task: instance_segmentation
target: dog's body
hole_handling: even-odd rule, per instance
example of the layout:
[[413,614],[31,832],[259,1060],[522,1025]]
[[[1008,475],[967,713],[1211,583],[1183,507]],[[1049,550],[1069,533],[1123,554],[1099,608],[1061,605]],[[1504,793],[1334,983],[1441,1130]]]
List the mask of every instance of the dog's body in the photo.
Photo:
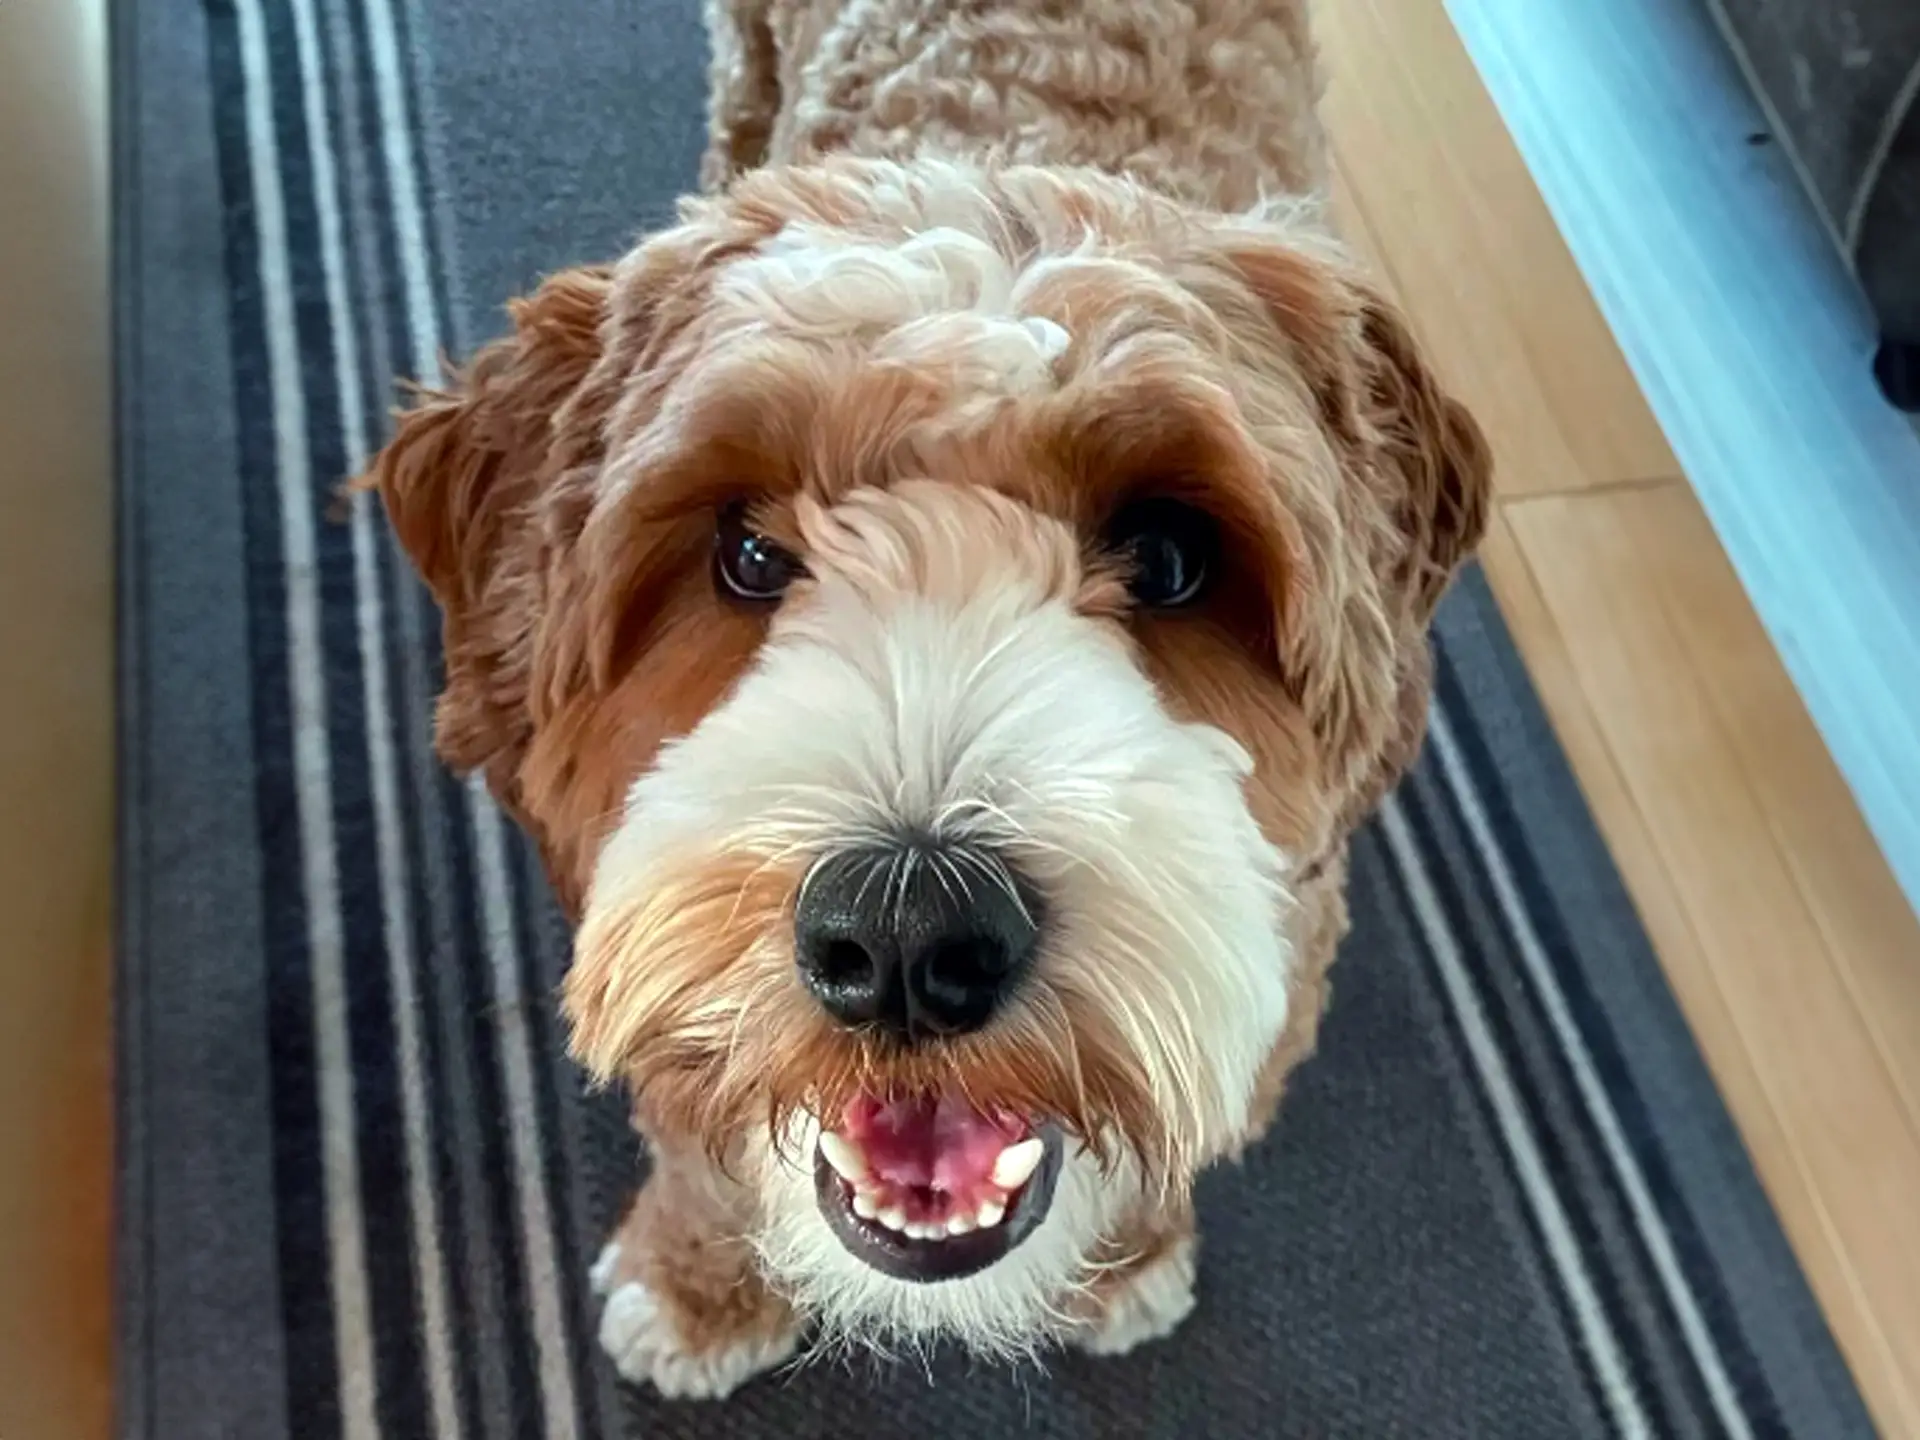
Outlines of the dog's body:
[[1403,325],[1319,229],[1322,150],[1303,0],[715,0],[710,197],[615,267],[567,272],[515,307],[515,331],[408,416],[371,476],[447,616],[442,753],[476,770],[536,838],[580,932],[566,999],[577,1056],[630,1086],[652,1174],[597,1268],[605,1343],[626,1374],[678,1395],[717,1395],[791,1354],[804,1327],[877,1344],[948,1336],[999,1353],[1061,1339],[1111,1353],[1170,1330],[1193,1304],[1192,1177],[1264,1131],[1288,1073],[1311,1049],[1341,934],[1346,838],[1418,749],[1428,700],[1425,628],[1447,579],[1480,536],[1489,466],[1473,423],[1436,388]]
[[838,153],[907,162],[930,156],[1100,170],[1135,177],[1163,195],[1225,213],[1245,211],[1268,197],[1315,195],[1324,181],[1324,142],[1314,109],[1319,89],[1304,0],[910,0],[707,0],[713,47],[709,146],[701,178],[711,187],[762,165],[805,165]]

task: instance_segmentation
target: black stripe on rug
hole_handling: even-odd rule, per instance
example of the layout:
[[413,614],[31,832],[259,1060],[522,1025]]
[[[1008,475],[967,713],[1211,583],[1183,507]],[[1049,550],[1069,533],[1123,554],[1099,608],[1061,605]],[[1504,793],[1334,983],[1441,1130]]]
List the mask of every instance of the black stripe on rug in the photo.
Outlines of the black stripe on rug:
[[[1577,962],[1571,934],[1546,882],[1480,729],[1474,724],[1456,667],[1444,645],[1436,643],[1435,705],[1458,722],[1448,727],[1478,800],[1572,1018],[1573,1024],[1598,1074],[1671,1245],[1683,1279],[1698,1306],[1755,1436],[1770,1440],[1790,1434],[1768,1380],[1756,1360],[1716,1265],[1703,1244],[1698,1221],[1673,1180],[1671,1163],[1659,1143],[1645,1102],[1602,1010]],[[1465,839],[1462,845],[1481,884],[1490,895],[1494,888],[1478,846]],[[1465,830],[1453,789],[1440,778],[1435,783]],[[1579,1106],[1591,1143],[1598,1144],[1591,1115]],[[1527,982],[1527,992],[1537,1010],[1545,1006],[1537,987]],[[1549,1047],[1564,1070],[1568,1060],[1559,1047]],[[1642,1258],[1651,1266],[1642,1238]]]
[[289,6],[265,2],[261,7],[276,119],[288,265],[307,424],[306,444],[326,714],[335,868],[346,998],[362,1226],[378,1412],[383,1432],[397,1436],[426,1435],[431,1429],[421,1343],[422,1314],[415,1286],[419,1266],[407,1196],[409,1181],[384,896],[376,836],[358,614],[360,599],[349,531],[338,489],[355,468],[344,439],[334,326],[352,324],[351,316],[333,314],[321,245],[313,145],[304,107],[302,60]]
[[1530,1262],[1541,1280],[1559,1326],[1563,1346],[1575,1364],[1588,1405],[1596,1417],[1609,1417],[1613,1410],[1592,1350],[1582,1334],[1566,1279],[1554,1258],[1550,1242],[1534,1206],[1528,1203],[1518,1160],[1503,1139],[1496,1103],[1480,1078],[1458,1011],[1448,998],[1439,971],[1439,961],[1417,915],[1411,880],[1375,825],[1356,833],[1353,843],[1353,868],[1366,864],[1386,882],[1379,888],[1392,897],[1403,931],[1420,950],[1419,978],[1434,1013],[1439,1016],[1448,1046],[1500,1168],[1501,1178],[1527,1236]]
[[[424,222],[422,236],[436,348],[468,342],[472,338],[461,335],[455,322],[452,295],[455,273],[447,248],[428,130],[422,114],[423,97],[429,92],[424,74],[425,50],[416,42],[414,0],[389,0],[388,9],[394,26],[394,41],[403,76],[399,99],[403,108],[402,123],[416,189],[415,203]],[[365,0],[356,0],[355,8],[365,10]]]
[[[1625,1354],[1631,1379],[1657,1435],[1692,1434],[1694,1421],[1711,1418],[1711,1406],[1697,1375],[1689,1370],[1678,1395],[1667,1357],[1685,1344],[1665,1311],[1651,1310],[1645,1300],[1658,1289],[1650,1269],[1630,1268],[1620,1237],[1632,1229],[1618,1193],[1596,1189],[1609,1181],[1598,1144],[1567,1077],[1551,1070],[1554,1047],[1543,1040],[1537,1017],[1517,1015],[1507,993],[1510,976],[1519,969],[1512,942],[1488,890],[1471,884],[1472,872],[1439,862],[1425,867],[1446,924],[1455,937],[1473,937],[1472,943],[1459,943],[1456,949],[1503,1061],[1516,1081],[1516,1098],[1585,1261],[1607,1323]],[[1431,813],[1420,775],[1401,785],[1397,800],[1422,856],[1457,856],[1463,851],[1460,836],[1444,834]]]
[[[494,1316],[517,1320],[522,1312],[509,1292],[480,1320],[482,1296],[494,1297],[503,1237],[485,1214],[499,1215],[497,1156],[474,1159],[471,1072],[490,1069],[471,1041],[472,1016],[484,1006],[458,978],[458,958],[476,951],[470,924],[464,939],[456,919],[466,911],[472,878],[449,863],[446,780],[430,746],[430,718],[440,672],[431,605],[383,520],[375,523],[374,565],[388,709],[373,721],[382,725],[396,762],[401,856],[408,882],[408,911],[427,1106],[431,1199],[439,1240],[456,1433],[481,1436],[509,1410],[503,1396],[484,1393],[515,1367],[528,1348],[524,1334],[490,1345],[499,1332]],[[339,166],[348,179],[352,315],[360,334],[362,412],[370,425],[369,445],[382,444],[398,394],[393,378],[408,338],[396,279],[398,258],[392,225],[385,219],[379,119],[360,6],[325,3],[327,75]],[[533,1412],[513,1410],[513,1434],[532,1433]],[[468,1199],[476,1190],[489,1192],[477,1210]],[[513,1380],[505,1396],[523,1393]]]
[[230,301],[229,343],[234,357],[234,406],[247,562],[248,622],[265,961],[271,1052],[274,1183],[289,1427],[314,1440],[332,1440],[340,1434],[341,1419],[318,1088],[304,870],[291,758],[293,721],[285,611],[285,566],[278,501],[270,486],[278,461],[248,135],[247,84],[233,0],[207,0],[207,29]]
[[[579,1435],[596,1438],[601,1430],[589,1397],[601,1383],[584,1279],[588,1265],[581,1246],[575,1170],[569,1145],[567,1066],[554,991],[570,953],[570,937],[556,915],[535,847],[517,828],[508,824],[508,892],[520,993],[525,999],[536,1136],[549,1205],[563,1343],[572,1375],[574,1422]],[[422,111],[425,53],[413,35],[416,21],[411,0],[391,0],[395,50],[403,68],[399,98],[415,187],[434,335],[414,336],[416,352],[442,352],[460,341],[452,316],[453,273],[446,250],[431,148]],[[366,23],[365,4],[351,6]]]
[[[559,969],[546,963],[553,951],[541,943],[553,903],[536,850],[516,829],[509,837],[509,876],[520,966],[519,984],[528,1006],[528,1027],[543,1169],[551,1208],[554,1253],[560,1292],[560,1312],[572,1382],[575,1422],[582,1436],[597,1434],[588,1399],[596,1382],[586,1320],[586,1287],[582,1282],[590,1264],[581,1251],[576,1223],[574,1167],[569,1160],[560,1081],[568,1064],[558,1018]],[[563,949],[557,958],[563,966],[568,953]]]
[[[475,901],[481,886],[467,789],[443,775],[433,785],[427,807],[445,842],[455,894],[452,908],[465,1020],[463,1037],[471,1089],[443,1085],[444,1102],[471,1110],[479,1152],[466,1174],[483,1189],[496,1291],[491,1308],[504,1326],[497,1359],[505,1372],[489,1390],[512,1414],[505,1433],[517,1436],[546,1432],[533,1317],[532,1276],[520,1230],[526,1222],[513,1181],[520,1164],[505,1128],[513,1123],[501,1046],[517,1043],[501,1033],[492,952]],[[591,1434],[581,1399],[592,1374],[575,1281],[580,1266],[571,1226],[559,1222],[569,1190],[561,1146],[550,1016],[532,999],[549,993],[532,950],[527,898],[511,857],[521,843],[515,834],[509,841],[508,911],[516,973],[512,981],[522,996],[532,1090],[533,1142],[551,1212],[564,1347],[573,1376],[573,1429]],[[421,212],[432,319],[445,327],[446,284],[428,192],[397,200],[392,187],[402,181],[389,164],[369,166],[386,285],[383,292],[387,349],[410,370],[413,356],[440,352],[446,332],[416,334],[417,307],[403,279],[395,206],[405,202]],[[371,78],[374,18],[363,4],[346,6],[363,76],[362,142],[377,156],[394,140]],[[397,88],[406,123],[398,142],[407,147],[416,185],[425,177],[425,157],[416,116],[417,90],[410,67]],[[387,39],[404,66],[413,61],[404,5],[387,10],[396,30]],[[414,590],[414,603],[423,607],[421,631],[436,635],[439,617],[422,591]]]
[[[494,1332],[476,1323],[474,1274],[491,1274],[491,1265],[476,1265],[461,1183],[463,1147],[453,1105],[470,1090],[453,1078],[453,1049],[464,1046],[448,1015],[466,1016],[472,1004],[449,992],[442,963],[448,927],[436,922],[451,892],[443,846],[429,841],[445,825],[432,796],[442,776],[429,739],[437,648],[421,642],[420,611],[428,602],[371,496],[360,502],[373,508],[370,598],[378,607],[377,662],[383,667],[385,708],[368,723],[377,727],[396,769],[398,847],[413,973],[408,984],[420,1014],[416,1026],[425,1095],[426,1180],[438,1249],[444,1335],[439,1341],[452,1393],[448,1424],[455,1435],[484,1435],[481,1373],[502,1369],[484,1338]],[[349,306],[361,364],[356,381],[370,449],[384,442],[395,400],[392,321],[393,237],[375,202],[384,180],[370,74],[363,69],[357,7],[323,0],[325,77],[348,235]]]

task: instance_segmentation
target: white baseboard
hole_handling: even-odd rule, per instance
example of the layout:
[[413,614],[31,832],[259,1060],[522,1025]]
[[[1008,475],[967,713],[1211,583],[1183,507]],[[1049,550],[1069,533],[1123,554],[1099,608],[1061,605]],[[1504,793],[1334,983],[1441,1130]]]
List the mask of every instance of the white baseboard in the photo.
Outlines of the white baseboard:
[[1882,399],[1869,373],[1876,338],[1870,315],[1778,146],[1765,141],[1766,125],[1717,30],[1697,0],[1447,0],[1448,10],[1784,662],[1910,901],[1920,910],[1920,431]]

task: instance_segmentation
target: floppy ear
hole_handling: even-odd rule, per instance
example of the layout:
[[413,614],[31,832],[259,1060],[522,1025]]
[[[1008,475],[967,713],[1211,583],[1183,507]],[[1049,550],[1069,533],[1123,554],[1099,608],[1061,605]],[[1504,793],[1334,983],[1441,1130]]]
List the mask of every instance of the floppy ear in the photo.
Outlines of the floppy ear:
[[1391,576],[1415,623],[1428,622],[1454,573],[1470,557],[1484,534],[1491,497],[1492,459],[1481,430],[1465,408],[1445,393],[1397,306],[1358,274],[1337,252],[1313,253],[1267,235],[1257,240],[1243,235],[1230,249],[1232,264],[1288,340],[1333,436],[1384,483],[1383,502],[1404,544]]
[[534,634],[542,608],[551,548],[566,539],[569,490],[579,490],[596,469],[611,386],[588,384],[601,353],[612,274],[602,267],[562,272],[510,307],[512,330],[480,350],[443,388],[422,390],[360,483],[379,491],[399,540],[443,610],[445,683],[437,714],[437,746],[455,769],[483,769],[496,793],[512,803],[513,773],[532,727],[527,704]]
[[1405,579],[1415,619],[1422,624],[1430,620],[1452,577],[1477,548],[1485,532],[1492,491],[1492,455],[1479,425],[1462,405],[1446,394],[1422,356],[1404,317],[1390,301],[1363,287],[1360,321],[1363,387],[1359,398],[1366,420],[1384,448],[1386,461],[1404,482],[1398,522],[1409,540]]

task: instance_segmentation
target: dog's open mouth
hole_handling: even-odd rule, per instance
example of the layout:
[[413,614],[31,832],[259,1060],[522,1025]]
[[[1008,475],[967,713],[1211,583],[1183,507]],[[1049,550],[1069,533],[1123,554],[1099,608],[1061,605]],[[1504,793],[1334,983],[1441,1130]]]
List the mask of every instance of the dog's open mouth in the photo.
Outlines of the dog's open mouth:
[[1058,1128],[1005,1113],[984,1113],[956,1094],[884,1102],[865,1096],[850,1104],[836,1127],[822,1129],[815,1161],[816,1192],[822,1211],[838,1238],[858,1258],[889,1275],[917,1282],[954,1279],[980,1271],[1006,1255],[1040,1224],[1051,1205],[1062,1149]]

